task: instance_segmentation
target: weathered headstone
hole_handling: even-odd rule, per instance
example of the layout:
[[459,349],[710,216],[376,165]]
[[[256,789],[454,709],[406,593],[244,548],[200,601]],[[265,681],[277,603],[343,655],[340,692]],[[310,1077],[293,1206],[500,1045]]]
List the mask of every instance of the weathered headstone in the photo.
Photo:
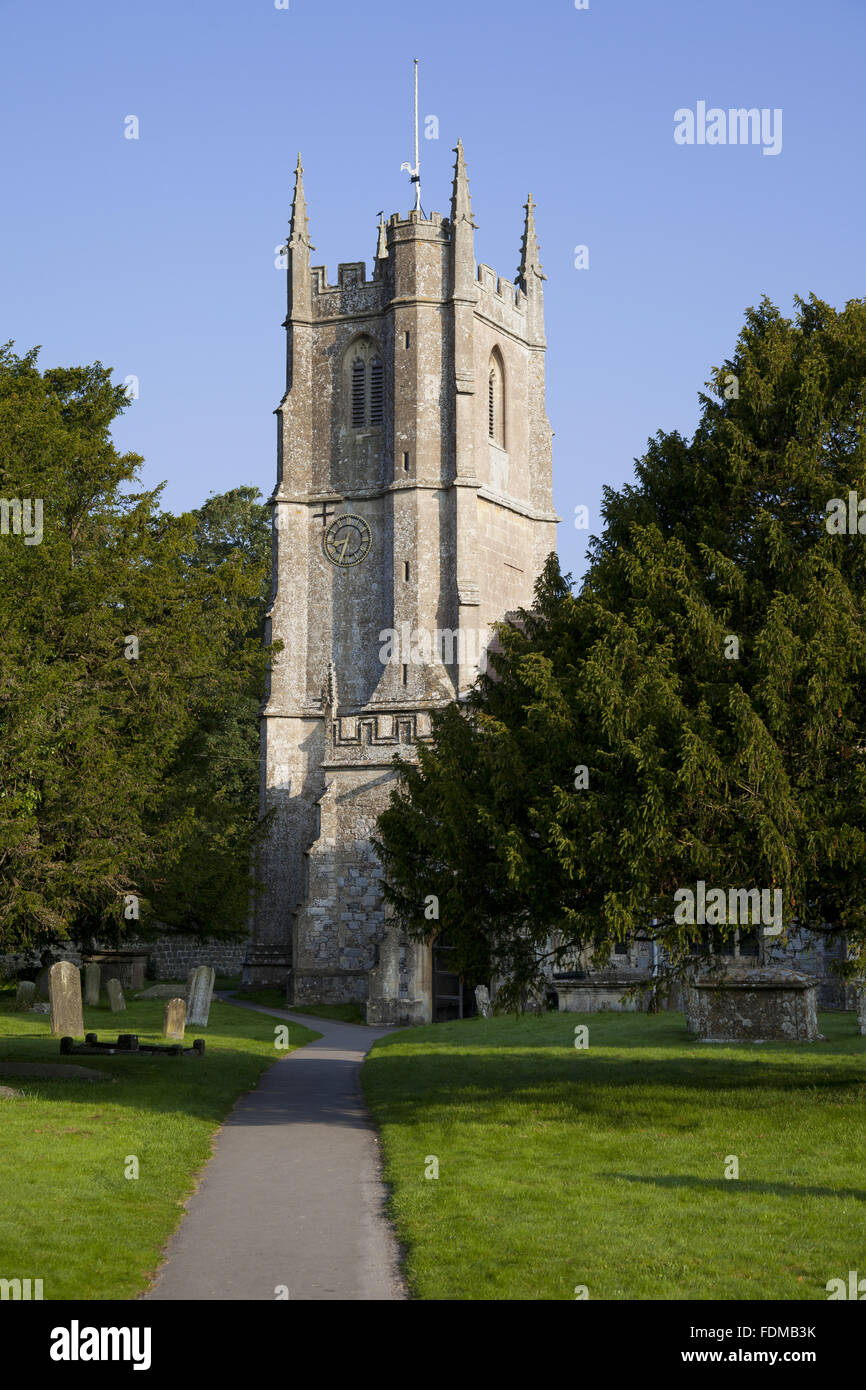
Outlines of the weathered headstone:
[[49,1000],[49,982],[50,966],[44,966],[38,973],[36,979],[36,991],[37,999],[44,1000]]
[[479,985],[475,987],[475,997],[478,1014],[484,1018],[489,1017],[491,1009],[489,991],[486,985]]
[[207,1026],[215,978],[215,970],[211,967],[203,965],[196,968],[194,972],[189,995],[186,1020],[189,1025]]
[[188,1009],[191,996],[194,978],[195,978],[196,968],[192,967],[188,973],[186,985],[186,995],[187,1009]]
[[140,989],[144,987],[148,957],[146,952],[138,952],[131,950],[119,951],[93,952],[90,956],[91,963],[100,964],[104,979],[117,978],[124,989]]
[[183,1040],[185,1027],[186,1003],[182,998],[176,997],[168,1001],[165,1006],[163,1028],[163,1036],[176,1040]]
[[122,988],[119,980],[115,979],[109,979],[106,984],[106,991],[108,995],[110,1007],[112,1012],[125,1010],[126,1006]]
[[859,987],[856,992],[858,1028],[859,1035],[866,1035],[866,987]]
[[88,1007],[99,1005],[101,968],[98,963],[91,962],[85,966],[85,983],[84,1002]]
[[80,973],[77,967],[69,961],[58,961],[49,969],[50,1026],[52,1034],[64,1036],[82,1037],[84,1033]]
[[17,1011],[25,1011],[30,1009],[35,1001],[36,989],[36,985],[34,981],[22,980],[17,986],[15,1007]]

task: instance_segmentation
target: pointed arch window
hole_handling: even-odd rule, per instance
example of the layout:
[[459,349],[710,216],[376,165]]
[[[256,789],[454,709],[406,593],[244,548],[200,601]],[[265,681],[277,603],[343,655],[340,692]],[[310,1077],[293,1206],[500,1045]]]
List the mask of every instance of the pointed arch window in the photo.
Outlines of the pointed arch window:
[[502,360],[498,350],[494,349],[490,359],[488,379],[488,433],[490,441],[505,449],[505,406],[504,373]]
[[373,342],[362,337],[351,347],[348,377],[349,408],[348,413],[350,426],[354,431],[382,427],[384,420],[384,374],[383,363]]

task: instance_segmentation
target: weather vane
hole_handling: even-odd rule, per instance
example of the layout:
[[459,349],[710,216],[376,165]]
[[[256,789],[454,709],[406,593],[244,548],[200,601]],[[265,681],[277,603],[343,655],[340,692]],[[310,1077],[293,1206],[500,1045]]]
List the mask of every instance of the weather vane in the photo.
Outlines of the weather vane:
[[414,61],[414,168],[409,162],[404,162],[401,166],[401,171],[409,172],[411,180],[415,186],[415,211],[421,211],[420,192],[419,138],[418,115],[418,61],[417,57]]

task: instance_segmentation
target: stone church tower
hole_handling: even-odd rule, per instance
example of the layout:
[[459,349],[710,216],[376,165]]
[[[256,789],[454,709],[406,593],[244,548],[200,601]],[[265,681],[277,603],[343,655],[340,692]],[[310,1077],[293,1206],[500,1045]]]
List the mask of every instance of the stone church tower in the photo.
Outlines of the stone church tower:
[[546,416],[542,274],[530,195],[516,282],[476,263],[469,189],[462,145],[457,145],[450,217],[416,211],[381,222],[371,280],[363,262],[340,263],[333,286],[324,267],[310,267],[310,233],[299,157],[288,244],[287,389],[278,411],[278,468],[273,498],[274,589],[268,618],[271,638],[285,644],[272,667],[262,718],[261,813],[272,812],[258,867],[259,883],[245,984],[287,986],[289,1003],[361,1001],[371,1023],[424,1022],[460,1008],[438,1006],[432,947],[406,941],[388,924],[370,837],[393,784],[393,757],[414,757],[414,744],[429,734],[431,711],[471,687],[494,621],[532,600],[534,582],[555,542],[550,425]]

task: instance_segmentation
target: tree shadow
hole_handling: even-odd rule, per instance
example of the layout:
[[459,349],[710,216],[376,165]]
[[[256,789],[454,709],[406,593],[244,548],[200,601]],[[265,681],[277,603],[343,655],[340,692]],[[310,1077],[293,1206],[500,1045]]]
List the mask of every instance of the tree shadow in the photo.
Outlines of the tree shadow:
[[604,1172],[598,1176],[609,1179],[616,1179],[670,1189],[691,1188],[700,1191],[710,1190],[731,1192],[746,1191],[764,1195],[768,1194],[798,1198],[806,1196],[819,1197],[851,1198],[866,1202],[866,1191],[848,1188],[836,1189],[787,1183],[745,1179],[701,1178],[688,1175],[651,1176],[616,1172]]

